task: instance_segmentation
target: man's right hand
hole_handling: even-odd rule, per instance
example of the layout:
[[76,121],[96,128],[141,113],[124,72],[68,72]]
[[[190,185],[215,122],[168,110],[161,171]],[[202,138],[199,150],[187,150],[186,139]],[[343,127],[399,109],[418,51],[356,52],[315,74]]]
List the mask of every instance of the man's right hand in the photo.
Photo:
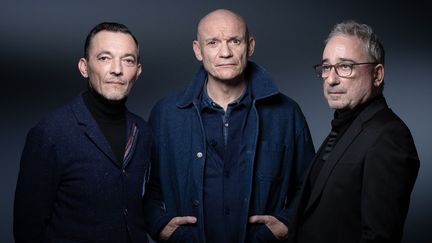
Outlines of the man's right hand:
[[195,224],[197,220],[196,217],[190,216],[185,216],[181,217],[176,217],[172,218],[166,226],[161,230],[160,235],[159,235],[161,240],[165,240],[164,241],[169,239],[173,233],[179,226],[187,224]]

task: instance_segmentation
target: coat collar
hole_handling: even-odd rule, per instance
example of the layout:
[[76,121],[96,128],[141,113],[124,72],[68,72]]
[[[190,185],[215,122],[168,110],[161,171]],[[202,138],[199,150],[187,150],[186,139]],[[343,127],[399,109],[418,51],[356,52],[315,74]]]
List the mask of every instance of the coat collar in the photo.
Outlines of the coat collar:
[[[368,121],[379,111],[383,109],[388,108],[388,106],[384,97],[382,97],[377,99],[367,106],[354,120],[348,129],[335,146],[333,150],[327,160],[324,164],[321,170],[313,187],[308,201],[305,210],[302,212],[306,213],[306,212],[320,196],[331,173],[341,157],[346,150],[364,128],[364,124]],[[316,157],[312,160],[315,161]]]
[[[119,165],[116,162],[117,158],[112,150],[111,146],[103,134],[98,125],[96,121],[92,116],[85,104],[81,94],[75,98],[71,104],[71,109],[76,119],[78,124],[87,137],[96,145],[98,149],[104,153],[115,165]],[[133,121],[133,117],[131,117],[130,112],[126,111],[127,127],[127,137],[129,137],[130,133],[133,129],[132,125],[137,123]]]
[[[268,74],[264,69],[253,62],[249,61],[247,66],[245,70],[245,77],[247,81],[252,82],[251,87],[252,95],[254,98],[254,100],[264,99],[270,97],[279,93],[278,89]],[[203,87],[207,78],[207,73],[202,65],[194,77],[194,78],[191,84],[189,85],[181,96],[176,105],[180,108],[184,108],[192,104],[199,96],[203,89]]]

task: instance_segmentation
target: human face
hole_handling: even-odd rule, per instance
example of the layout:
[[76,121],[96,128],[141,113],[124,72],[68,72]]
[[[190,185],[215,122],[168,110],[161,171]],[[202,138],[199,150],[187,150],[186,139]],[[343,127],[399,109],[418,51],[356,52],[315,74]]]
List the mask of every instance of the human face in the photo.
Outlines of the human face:
[[[381,83],[383,79],[383,68],[380,64],[375,67],[372,65],[361,65],[353,66],[352,74],[348,77],[343,78],[337,75],[334,68],[331,69],[329,76],[323,79],[323,91],[330,107],[332,108],[341,110],[352,109],[370,99],[375,93],[374,85],[377,88]],[[354,63],[371,62],[366,50],[364,43],[359,38],[352,36],[338,35],[333,37],[328,41],[323,53],[323,64],[333,65],[337,63]],[[382,71],[380,76],[376,75]]]
[[246,25],[240,18],[232,13],[225,11],[216,11],[206,16],[201,22],[198,28],[198,40],[194,41],[193,46],[196,58],[203,63],[204,67],[208,73],[208,82],[216,81],[223,82],[235,80],[243,77],[242,75],[247,63],[248,57],[253,54],[255,43],[254,38],[246,36]]
[[78,64],[79,69],[83,77],[88,78],[91,87],[97,92],[108,100],[117,101],[126,97],[130,91],[141,72],[141,66],[138,62],[138,49],[132,37],[128,34],[117,32],[101,31],[96,34],[91,41],[89,50],[88,59],[81,58]]

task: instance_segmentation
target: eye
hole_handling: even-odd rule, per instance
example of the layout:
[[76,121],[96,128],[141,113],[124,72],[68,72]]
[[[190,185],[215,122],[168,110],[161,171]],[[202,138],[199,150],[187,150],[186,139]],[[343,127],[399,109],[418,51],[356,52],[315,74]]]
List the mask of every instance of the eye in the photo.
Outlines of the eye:
[[130,66],[135,65],[136,61],[135,63],[135,59],[131,58],[126,58],[122,60],[124,61],[122,62],[124,62],[128,65]]
[[208,41],[207,44],[207,45],[213,47],[211,46],[216,46],[216,41],[214,40],[210,40],[212,41]]
[[98,59],[100,61],[106,62],[110,60],[111,58],[108,56],[99,56]]
[[236,45],[237,45],[241,44],[241,40],[237,39],[232,39],[231,42],[232,43]]
[[346,71],[350,70],[352,67],[352,65],[347,63],[342,63],[338,65],[338,69]]
[[329,72],[331,70],[332,66],[333,65],[323,64],[321,67],[322,71],[325,72]]

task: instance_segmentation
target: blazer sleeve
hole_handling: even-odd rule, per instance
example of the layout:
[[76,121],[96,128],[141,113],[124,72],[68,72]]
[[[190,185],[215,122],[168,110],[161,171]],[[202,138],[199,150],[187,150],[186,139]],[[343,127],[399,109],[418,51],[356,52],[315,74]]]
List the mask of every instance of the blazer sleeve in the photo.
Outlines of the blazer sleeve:
[[[313,143],[310,132],[308,126],[306,122],[303,117],[302,123],[302,127],[297,134],[295,140],[295,146],[294,157],[293,161],[284,161],[287,163],[292,163],[295,169],[295,173],[293,173],[293,178],[290,182],[294,184],[290,188],[287,196],[285,208],[278,213],[275,217],[286,225],[288,226],[292,221],[296,208],[297,208],[301,190],[302,190],[305,175],[310,163],[315,155],[315,151]],[[285,160],[290,160],[293,158],[285,158]]]
[[14,206],[14,216],[13,229],[16,242],[43,242],[46,228],[52,214],[53,206],[58,182],[56,178],[56,163],[55,146],[50,141],[52,136],[48,136],[40,126],[32,129],[27,136],[26,142],[21,156],[20,167],[16,188]]
[[395,123],[390,126],[387,126],[380,131],[377,139],[366,154],[363,175],[363,180],[361,206],[362,233],[361,242],[400,242],[403,231],[403,226],[408,210],[411,192],[413,188],[417,175],[419,167],[419,161],[412,137],[408,129],[402,123]]

